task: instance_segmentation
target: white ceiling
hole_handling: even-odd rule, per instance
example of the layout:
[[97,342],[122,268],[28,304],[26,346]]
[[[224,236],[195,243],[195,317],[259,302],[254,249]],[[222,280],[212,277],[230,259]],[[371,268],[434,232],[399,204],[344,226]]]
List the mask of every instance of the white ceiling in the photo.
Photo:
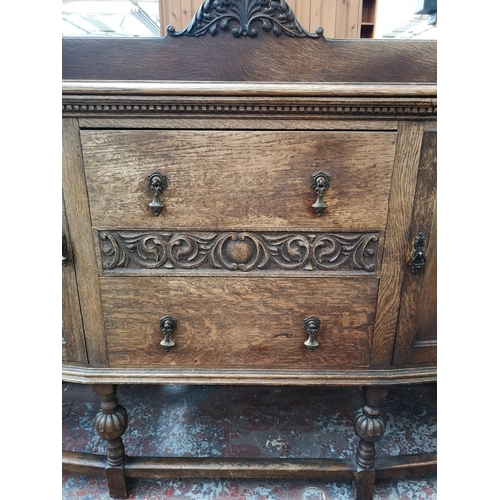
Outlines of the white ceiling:
[[88,36],[145,37],[160,36],[160,28],[158,0],[62,0],[62,36]]

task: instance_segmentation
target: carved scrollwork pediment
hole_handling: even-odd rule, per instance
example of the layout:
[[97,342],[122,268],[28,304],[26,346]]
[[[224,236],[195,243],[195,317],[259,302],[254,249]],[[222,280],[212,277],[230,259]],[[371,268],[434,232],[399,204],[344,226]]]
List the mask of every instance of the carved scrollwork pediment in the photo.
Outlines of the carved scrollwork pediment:
[[302,37],[319,38],[323,36],[323,28],[317,28],[315,33],[309,33],[298,22],[293,11],[284,0],[205,0],[187,27],[181,31],[176,32],[174,26],[168,25],[167,30],[167,36],[201,36],[206,34],[215,35],[220,31],[227,31],[231,28],[231,33],[236,37],[245,36],[256,37],[258,33],[256,28],[260,26],[264,32],[271,32],[276,36],[283,34],[294,37]]

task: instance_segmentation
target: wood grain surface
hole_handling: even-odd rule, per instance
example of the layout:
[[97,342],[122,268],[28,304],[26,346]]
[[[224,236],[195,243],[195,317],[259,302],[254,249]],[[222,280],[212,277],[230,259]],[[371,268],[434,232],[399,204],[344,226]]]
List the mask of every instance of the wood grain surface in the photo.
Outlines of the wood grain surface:
[[[177,457],[128,457],[125,467],[125,476],[130,477],[215,477],[290,478],[304,477],[310,479],[314,477],[321,479],[354,479],[356,472],[352,459],[319,459],[307,458],[285,459],[252,459]],[[437,467],[437,453],[423,453],[422,454],[380,457],[375,459],[376,479],[412,476],[435,472]],[[103,472],[106,466],[106,456],[62,450],[63,470],[83,474],[98,474]]]
[[[357,279],[325,279],[303,278],[283,279],[219,278],[101,278],[101,291],[111,367],[219,368],[271,368],[354,369],[367,366],[369,362],[369,349],[373,325],[378,280],[373,278]],[[166,315],[174,316],[178,323],[172,337],[177,344],[168,354],[160,345],[163,335],[159,327],[159,319]],[[320,346],[310,353],[303,344],[308,336],[302,325],[308,316],[316,316],[322,321],[316,338]]]
[[[209,82],[141,81],[126,80],[120,81],[62,80],[62,94],[66,100],[70,96],[112,96],[122,95],[130,99],[134,96],[149,96],[150,103],[156,98],[163,96],[196,97],[205,97],[207,105],[214,104],[207,98],[212,97],[242,105],[242,99],[250,97],[256,98],[255,104],[282,105],[290,104],[286,99],[291,97],[308,99],[304,102],[314,103],[316,98],[329,97],[331,104],[350,106],[372,106],[383,103],[393,105],[402,105],[413,97],[437,97],[437,85],[432,83],[424,83],[417,85],[405,83],[393,83],[377,84],[369,83],[303,82],[299,83],[287,82]],[[364,100],[367,98],[380,98],[379,102]],[[263,97],[269,99],[273,97],[282,99],[276,100],[262,101]],[[305,103],[297,99],[293,104],[300,105]],[[398,96],[402,101],[393,101]],[[356,101],[345,99],[356,97]],[[235,97],[239,97],[239,101],[235,101]],[[424,106],[424,100],[419,104]],[[327,100],[321,104],[328,104]]]
[[68,258],[66,264],[62,266],[62,327],[63,337],[65,341],[63,344],[63,362],[74,362],[84,364],[88,362],[82,319],[81,315],[78,291],[74,266],[74,260],[71,242],[71,236],[69,231],[64,203],[62,199],[62,232],[66,239]]
[[409,231],[416,185],[423,131],[423,124],[419,122],[400,123],[392,184],[389,211],[381,272],[379,292],[377,302],[377,309],[371,365],[372,368],[385,368],[391,365],[398,318],[401,287],[406,266],[407,249],[411,241]]
[[86,367],[70,365],[63,365],[63,380],[67,382],[89,384],[103,383],[108,384],[163,384],[168,383],[184,385],[240,385],[311,386],[391,386],[399,384],[411,384],[434,383],[437,379],[437,366],[424,366],[409,368],[400,368],[394,367],[384,370],[378,370],[363,368],[356,370],[336,369],[328,369],[318,370],[314,368],[283,369],[269,368],[265,369],[217,368],[206,369],[178,368],[162,368],[120,367],[106,368]]
[[[83,130],[81,134],[92,220],[94,227],[161,228],[170,225],[192,227],[219,226],[296,227],[361,229],[384,228],[386,222],[396,137],[393,132],[372,132],[196,131]],[[160,194],[166,209],[156,218],[148,205],[153,197],[147,185],[147,176],[155,170],[167,176],[168,187]],[[328,207],[323,216],[318,218],[311,205],[316,201],[316,193],[311,187],[311,176],[321,171],[331,176],[331,184],[324,197]]]
[[379,275],[384,238],[384,232],[340,232],[334,233],[318,232],[310,228],[291,232],[266,232],[249,230],[241,231],[191,231],[187,229],[168,228],[164,231],[133,231],[113,230],[95,231],[95,247],[100,276],[209,276],[213,277],[243,274],[255,277],[318,277]]
[[345,119],[339,120],[325,118],[317,119],[304,119],[276,118],[272,120],[264,120],[257,118],[219,118],[195,117],[185,118],[177,117],[173,119],[164,117],[146,118],[131,118],[96,117],[92,118],[79,118],[81,129],[183,129],[200,129],[261,130],[326,130],[391,131],[397,131],[398,121],[394,120],[349,120]]
[[271,33],[260,32],[256,38],[243,37],[235,38],[228,32],[200,37],[131,38],[127,39],[68,37],[62,38],[62,76],[64,80],[163,80],[208,81],[315,82],[426,83],[437,82],[437,53],[435,40],[339,40],[292,38],[286,36],[276,37]]
[[[391,385],[436,381],[436,249],[435,182],[437,45],[435,40],[334,40],[275,36],[258,28],[257,37],[233,37],[230,30],[212,36],[129,39],[70,37],[62,39],[63,125],[63,226],[69,237],[71,267],[64,269],[63,326],[79,337],[76,352],[67,337],[63,379],[72,382],[111,385],[101,396],[102,421],[121,412],[111,397],[114,384],[135,383],[369,386],[384,391]],[[117,253],[98,245],[104,241],[112,247],[115,235],[125,233],[120,244],[131,246],[135,231],[150,233],[157,246],[164,232],[181,231],[205,243],[204,232],[250,232],[259,234],[227,240],[213,251],[227,264],[245,266],[264,234],[296,232],[305,234],[375,232],[381,235],[376,252],[376,271],[357,275],[348,269],[331,276],[323,269],[315,274],[290,273],[275,262],[260,273],[192,268],[195,256],[175,255],[177,271],[153,274],[153,269],[123,267]],[[217,459],[134,459],[120,470],[123,454],[119,437],[126,428],[122,425],[100,434],[109,441],[107,477],[111,496],[125,496],[125,476],[152,477],[188,472],[205,476],[294,477],[304,474],[315,477],[358,478],[357,498],[371,498],[374,478],[400,476],[403,469],[421,473],[435,466],[435,456],[375,461],[375,469],[354,470],[354,461],[239,461],[232,463]],[[290,0],[300,21],[313,21],[335,9],[337,26],[357,31],[355,11],[359,3],[339,0],[316,12],[302,0]],[[428,266],[422,274],[410,275],[407,261],[417,231],[425,232]],[[323,199],[329,207],[320,219],[311,208],[317,196],[311,185],[311,176],[322,171],[332,177]],[[166,176],[168,185],[159,196],[166,207],[158,218],[148,207],[153,198],[146,176],[156,171]],[[85,454],[64,454],[69,470],[94,473],[106,464]],[[176,343],[168,353],[162,347],[161,317],[172,315],[178,323],[170,338]],[[304,320],[312,315],[322,320],[316,338],[319,346],[309,353]],[[162,13],[162,24],[169,17],[188,23],[187,8],[176,0],[171,11]],[[367,402],[362,412],[373,425],[379,403]],[[372,429],[358,433],[366,445],[377,439]],[[131,250],[156,256],[146,244]],[[108,257],[109,275],[101,265],[100,251]],[[83,345],[88,351],[88,365],[84,364]]]
[[[424,234],[425,240],[424,251],[427,259],[425,268],[415,275],[411,273],[409,266],[406,267],[401,293],[401,301],[393,364],[398,365],[428,363],[436,363],[437,359],[437,226],[436,200],[437,180],[437,132],[425,132],[423,137],[415,200],[410,230],[410,234],[414,239],[420,231]],[[413,247],[411,240],[405,257],[410,260]]]
[[77,119],[64,118],[62,122],[62,183],[68,226],[70,233],[82,315],[89,361],[94,366],[107,366],[107,355],[100,297],[95,253],[93,247],[93,238],[90,221],[90,216],[80,140],[80,131]]
[[[294,478],[321,479],[352,479],[355,475],[355,469],[352,462],[349,458],[342,459],[286,458],[271,459],[267,458],[229,458],[219,457],[215,458],[181,457],[134,457],[128,457],[124,469],[125,477],[149,477],[153,478],[166,477],[180,477],[257,478],[273,478],[290,479]],[[106,456],[64,450],[62,454],[63,470],[83,474],[98,474],[104,471],[106,464]]]

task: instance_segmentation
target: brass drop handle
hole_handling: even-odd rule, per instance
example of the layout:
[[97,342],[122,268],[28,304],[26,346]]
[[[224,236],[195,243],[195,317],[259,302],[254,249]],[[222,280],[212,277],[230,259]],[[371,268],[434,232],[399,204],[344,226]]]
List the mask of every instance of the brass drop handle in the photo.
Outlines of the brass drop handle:
[[324,192],[329,188],[330,184],[330,177],[328,174],[321,172],[314,174],[311,178],[311,187],[315,190],[317,194],[317,198],[315,202],[312,206],[315,212],[319,218],[325,211],[328,205],[323,201]]
[[304,343],[307,350],[311,352],[319,346],[319,343],[317,342],[315,337],[318,331],[321,322],[319,318],[311,316],[304,320],[304,328],[307,332],[308,338]]
[[426,264],[427,259],[424,251],[425,241],[424,234],[420,231],[417,236],[414,240],[414,249],[411,256],[409,263],[411,270],[412,274],[417,274],[419,270],[424,269]]
[[154,172],[149,174],[147,178],[148,186],[153,193],[153,200],[149,204],[149,206],[152,210],[155,216],[159,216],[161,213],[165,205],[161,202],[160,198],[160,194],[167,186],[167,180],[166,176],[158,172]]
[[159,324],[162,331],[164,335],[164,339],[159,343],[167,353],[175,346],[175,342],[171,339],[171,335],[176,328],[177,327],[177,323],[176,319],[168,315],[161,318]]
[[62,266],[66,266],[67,264],[69,259],[68,254],[68,249],[67,244],[66,237],[64,233],[62,233]]

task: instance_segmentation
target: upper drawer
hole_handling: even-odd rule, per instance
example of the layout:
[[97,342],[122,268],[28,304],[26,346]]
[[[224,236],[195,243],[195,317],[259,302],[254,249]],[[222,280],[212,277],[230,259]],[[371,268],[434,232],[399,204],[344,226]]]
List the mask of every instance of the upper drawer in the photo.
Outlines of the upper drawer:
[[[392,132],[250,131],[83,130],[81,134],[91,213],[93,225],[99,227],[141,228],[184,227],[289,227],[365,229],[385,227],[395,149],[396,134]],[[331,177],[330,184],[323,197],[328,207],[320,219],[312,207],[317,195],[311,185],[311,176],[322,171]],[[154,196],[148,185],[148,175],[156,171],[166,176],[167,186],[160,194],[160,200],[166,206],[157,218],[149,206]]]

